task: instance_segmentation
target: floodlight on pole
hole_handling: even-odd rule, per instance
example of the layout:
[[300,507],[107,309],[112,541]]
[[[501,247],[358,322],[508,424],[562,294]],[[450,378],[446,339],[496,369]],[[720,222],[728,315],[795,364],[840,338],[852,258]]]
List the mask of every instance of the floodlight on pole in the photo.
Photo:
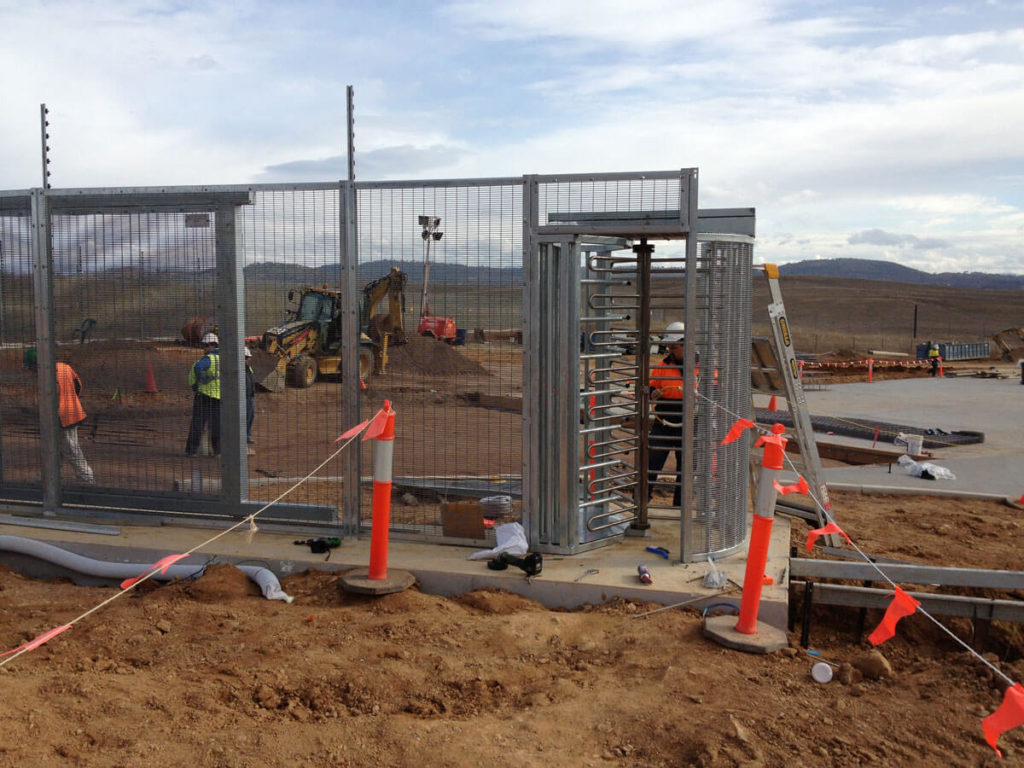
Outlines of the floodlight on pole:
[[421,301],[421,317],[429,316],[429,306],[427,297],[429,277],[430,255],[430,241],[440,241],[444,233],[438,230],[442,218],[425,215],[418,215],[418,222],[422,229],[421,236],[425,244],[424,268]]

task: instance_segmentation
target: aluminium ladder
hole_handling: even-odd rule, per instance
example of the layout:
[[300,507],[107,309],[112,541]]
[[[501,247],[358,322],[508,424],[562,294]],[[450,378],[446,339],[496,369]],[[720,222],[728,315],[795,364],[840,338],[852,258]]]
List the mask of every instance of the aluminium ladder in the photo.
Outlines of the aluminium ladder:
[[[764,273],[768,281],[771,301],[767,309],[771,322],[773,348],[779,367],[779,377],[782,382],[789,409],[793,419],[795,435],[804,465],[804,475],[821,506],[814,504],[814,514],[820,528],[829,522],[822,510],[831,513],[831,502],[809,415],[801,378],[801,372],[794,353],[791,334],[779,284],[779,271],[777,265],[765,263]],[[829,535],[830,545],[835,546],[839,543],[837,536]]]

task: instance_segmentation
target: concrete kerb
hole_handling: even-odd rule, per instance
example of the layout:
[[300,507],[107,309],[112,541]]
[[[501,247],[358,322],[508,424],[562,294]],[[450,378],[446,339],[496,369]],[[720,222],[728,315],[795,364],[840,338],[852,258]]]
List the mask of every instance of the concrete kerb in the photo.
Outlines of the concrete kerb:
[[902,486],[876,486],[856,484],[828,482],[828,488],[832,491],[841,491],[856,492],[866,495],[900,495],[927,496],[1000,501],[1019,508],[1017,500],[1003,494],[944,489],[931,489],[913,488]]

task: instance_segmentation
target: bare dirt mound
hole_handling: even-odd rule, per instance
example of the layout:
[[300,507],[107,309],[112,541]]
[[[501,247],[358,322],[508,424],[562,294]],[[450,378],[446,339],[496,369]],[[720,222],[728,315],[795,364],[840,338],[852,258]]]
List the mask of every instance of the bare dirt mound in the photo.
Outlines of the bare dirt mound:
[[[997,708],[1002,691],[963,654],[908,641],[902,634],[879,648],[893,670],[880,678],[818,684],[809,675],[814,661],[854,662],[867,652],[831,629],[816,632],[821,657],[811,657],[794,647],[768,657],[731,652],[701,637],[699,614],[679,609],[648,614],[653,604],[626,601],[569,612],[549,611],[525,598],[490,590],[453,600],[412,590],[378,599],[347,595],[337,588],[337,574],[308,572],[283,579],[294,604],[238,595],[240,582],[229,566],[212,566],[201,580],[171,584],[115,601],[42,647],[0,668],[5,707],[0,723],[0,765],[55,766],[180,765],[252,766],[477,765],[665,766],[906,765],[980,766],[999,763],[983,741],[980,719]],[[92,607],[115,591],[27,579],[0,569],[0,649],[12,648]],[[1020,765],[1024,752],[1024,728],[1003,735],[1004,765]],[[222,601],[188,598],[206,579],[227,596]]]
[[389,360],[388,371],[394,373],[417,374],[432,376],[469,375],[490,375],[484,367],[459,353],[456,348],[448,344],[429,337],[409,336],[409,343],[388,349]]

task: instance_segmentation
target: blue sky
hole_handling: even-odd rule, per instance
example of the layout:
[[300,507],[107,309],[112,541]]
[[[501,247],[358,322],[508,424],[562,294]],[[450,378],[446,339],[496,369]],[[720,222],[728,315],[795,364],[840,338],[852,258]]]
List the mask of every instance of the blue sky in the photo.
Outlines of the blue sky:
[[165,0],[0,0],[0,190],[40,185],[39,103],[49,104],[54,187],[221,184],[339,179],[345,176],[345,86],[356,88],[356,178],[364,180],[699,168],[701,207],[756,207],[758,215],[757,260],[789,261],[833,257],[881,258],[929,271],[1024,272],[1024,0],[957,2],[845,2],[766,0],[452,0],[448,2],[381,2]]

